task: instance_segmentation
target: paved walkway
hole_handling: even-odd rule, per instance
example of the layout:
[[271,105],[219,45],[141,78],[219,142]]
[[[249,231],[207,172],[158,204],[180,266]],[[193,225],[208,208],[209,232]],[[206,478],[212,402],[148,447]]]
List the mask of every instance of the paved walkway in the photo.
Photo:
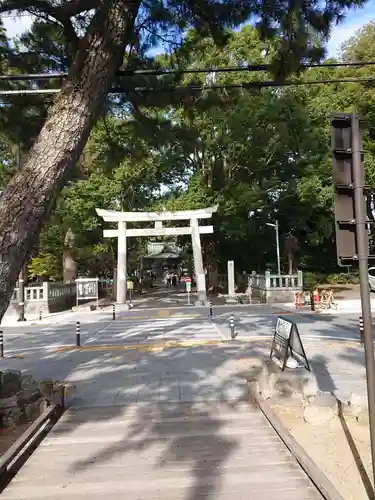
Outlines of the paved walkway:
[[40,500],[80,500],[88,497],[93,500],[125,498],[129,500],[197,500],[201,499],[260,500],[324,500],[320,495],[260,411],[260,410],[238,400],[216,404],[162,404],[148,403],[118,407],[112,406],[72,410],[67,412],[2,495],[3,500]]
[[[358,316],[362,315],[362,306],[360,298],[356,299],[342,299],[336,300],[336,306],[328,309],[322,309],[318,307],[316,308],[315,312],[319,314],[338,316],[344,314],[356,314],[358,318]],[[371,296],[370,302],[372,311],[375,311],[375,299]],[[295,310],[295,303],[284,304],[290,310]],[[308,305],[304,305],[303,308],[304,311],[311,311],[311,307]]]
[[[206,498],[240,500],[245,499],[314,500],[320,498],[259,412],[245,404],[248,377],[253,357],[267,356],[278,309],[261,306],[215,309],[213,319],[208,318],[207,309],[175,310],[162,318],[158,311],[135,311],[120,313],[113,322],[110,313],[75,314],[56,325],[46,325],[40,328],[10,329],[5,332],[7,358],[1,361],[1,369],[10,368],[28,371],[37,379],[50,378],[70,382],[76,386],[71,403],[72,407],[2,495],[4,499],[79,500],[89,494],[92,500],[122,498],[142,500],[171,499],[197,500]],[[359,345],[355,322],[303,315],[291,315],[297,321],[308,357],[322,390],[365,393],[363,348]],[[75,343],[75,320],[81,321],[82,346],[102,346],[99,350],[60,350]],[[229,313],[235,314],[237,339],[231,342],[228,320]],[[174,348],[165,348],[167,340],[178,341]],[[16,352],[25,354],[23,359],[12,357]],[[155,349],[143,349],[151,343]]]

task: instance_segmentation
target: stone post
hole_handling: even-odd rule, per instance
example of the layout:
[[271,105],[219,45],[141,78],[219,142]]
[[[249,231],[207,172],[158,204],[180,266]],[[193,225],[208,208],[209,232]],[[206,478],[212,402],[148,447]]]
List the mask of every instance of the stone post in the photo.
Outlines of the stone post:
[[297,285],[300,291],[304,290],[303,289],[303,272],[300,270],[298,270],[297,273]]
[[265,271],[265,294],[266,302],[268,302],[271,295],[271,280],[270,275],[271,277],[271,272],[269,271]]
[[238,301],[236,301],[235,288],[235,280],[234,265],[234,261],[228,261],[227,265],[228,275],[228,295],[227,302],[230,303],[234,303]]
[[43,289],[43,301],[48,302],[49,300],[49,282],[44,282],[42,283]]

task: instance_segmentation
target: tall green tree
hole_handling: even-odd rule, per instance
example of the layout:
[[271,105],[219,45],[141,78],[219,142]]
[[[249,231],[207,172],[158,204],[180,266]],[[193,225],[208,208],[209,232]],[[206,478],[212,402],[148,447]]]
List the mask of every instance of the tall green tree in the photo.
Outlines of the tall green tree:
[[[225,269],[227,259],[234,259],[240,269],[264,269],[268,262],[275,262],[274,235],[265,224],[278,218],[283,237],[304,227],[315,211],[316,229],[322,223],[317,205],[311,205],[310,200],[304,202],[298,192],[298,184],[308,167],[313,173],[327,153],[325,137],[314,126],[304,107],[304,102],[294,93],[290,91],[225,89],[221,91],[207,91],[190,102],[171,106],[168,112],[177,130],[185,128],[185,134],[177,135],[164,146],[166,162],[183,164],[188,175],[188,181],[163,202],[170,209],[190,209],[209,204],[219,204],[219,209],[214,218],[215,234],[205,241],[206,261],[213,274]],[[253,27],[246,27],[227,40],[223,50],[218,49],[212,39],[201,39],[191,32],[179,52],[180,60],[187,68],[236,65],[244,66],[252,62],[269,61],[272,56],[272,48],[269,55],[265,54],[266,46]],[[271,76],[263,74],[231,74],[216,76],[216,84],[234,84]],[[306,241],[315,244],[314,235],[308,235]]]
[[[165,146],[165,161],[180,162],[188,173],[188,181],[163,202],[171,208],[193,208],[211,203],[219,203],[219,210],[215,218],[215,235],[207,241],[206,249],[207,264],[219,265],[224,271],[227,260],[234,258],[241,269],[263,269],[271,262],[275,262],[275,234],[265,223],[279,220],[283,253],[287,255],[288,249],[283,245],[290,241],[290,233],[298,242],[298,259],[294,262],[304,267],[332,271],[336,268],[332,181],[332,165],[330,147],[330,119],[333,112],[359,110],[365,119],[366,172],[369,186],[373,186],[374,172],[374,161],[371,117],[373,89],[360,84],[335,84],[257,91],[229,89],[196,95],[191,101],[172,106],[168,111],[177,125],[186,129],[185,133]],[[254,29],[247,26],[227,41],[222,52],[208,39],[201,39],[191,32],[178,52],[179,61],[188,68],[218,66],[237,64],[244,66],[250,62],[266,61],[272,57],[272,47],[266,52],[265,46]],[[308,81],[371,75],[371,68],[334,70],[327,68],[309,70],[302,78]],[[371,47],[371,24],[349,42],[352,51],[359,60],[368,60],[369,52],[361,54],[356,47]],[[269,78],[269,75],[250,74],[245,76],[231,73],[224,76],[216,76],[215,83],[239,83],[246,79]],[[202,84],[202,76],[193,76],[186,80]],[[347,43],[342,57],[348,59]]]
[[[134,118],[128,106],[118,107],[115,116],[101,120],[94,129],[85,150],[81,181],[64,190],[62,201],[51,223],[53,227],[44,231],[40,250],[44,253],[37,263],[47,262],[52,270],[49,249],[53,248],[56,261],[61,260],[64,244],[64,230],[60,238],[60,246],[56,247],[56,228],[75,228],[78,240],[76,258],[81,266],[103,265],[116,254],[110,242],[101,240],[102,225],[95,213],[95,206],[128,210],[152,208],[191,209],[218,203],[219,210],[214,219],[215,235],[203,238],[206,261],[213,274],[225,270],[226,260],[234,258],[239,269],[263,269],[275,260],[276,252],[274,231],[265,224],[279,220],[284,267],[288,269],[286,242],[291,232],[298,241],[299,259],[294,261],[305,269],[333,271],[336,265],[333,216],[330,141],[330,114],[338,110],[350,111],[366,105],[367,94],[373,91],[358,84],[332,84],[262,92],[243,90],[208,91],[190,96],[190,100],[159,107],[141,105]],[[244,65],[250,62],[267,60],[266,46],[254,28],[247,26],[229,38],[221,51],[210,38],[200,39],[193,30],[186,36],[183,46],[177,51],[180,67]],[[323,68],[306,72],[304,79],[327,79],[343,76],[355,76],[357,70]],[[231,74],[217,77],[217,83],[233,83],[271,76],[250,73],[245,75]],[[367,154],[366,163],[369,184],[373,185],[372,155]],[[373,144],[371,137],[365,133],[366,150],[370,151]],[[132,240],[135,254],[141,250],[137,244],[144,243]],[[194,76],[196,83],[202,83],[205,76]],[[181,242],[189,246],[189,238],[184,238]],[[161,57],[165,64],[169,56]]]

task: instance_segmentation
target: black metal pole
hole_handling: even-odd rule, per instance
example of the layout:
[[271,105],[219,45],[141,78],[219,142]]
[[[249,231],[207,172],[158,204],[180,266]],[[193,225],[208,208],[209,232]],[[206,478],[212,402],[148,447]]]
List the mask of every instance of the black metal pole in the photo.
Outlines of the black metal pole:
[[311,311],[315,311],[315,307],[314,292],[312,288],[310,291],[310,301]]
[[210,299],[209,304],[209,313],[212,318],[213,314],[212,302]]
[[112,304],[112,319],[114,320],[116,319],[115,304]]
[[368,279],[368,259],[367,228],[367,214],[364,193],[364,170],[361,159],[363,153],[362,149],[359,119],[357,114],[352,114],[352,144],[354,195],[356,222],[356,228],[358,255],[360,278],[360,286],[363,326],[364,345],[366,369],[369,419],[373,476],[375,479],[375,365],[372,326],[371,306]]
[[231,339],[234,339],[235,337],[234,319],[234,316],[232,315],[230,315],[229,320],[231,336]]
[[42,310],[40,310],[39,313],[39,320],[42,321]]
[[79,347],[81,346],[80,329],[80,323],[78,320],[76,323],[76,346]]
[[0,331],[0,357],[3,358],[4,358],[4,342],[3,331]]

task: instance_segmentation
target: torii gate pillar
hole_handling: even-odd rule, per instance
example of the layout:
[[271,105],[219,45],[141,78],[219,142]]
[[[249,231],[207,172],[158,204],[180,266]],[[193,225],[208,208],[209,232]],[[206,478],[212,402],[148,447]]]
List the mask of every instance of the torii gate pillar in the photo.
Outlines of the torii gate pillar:
[[192,245],[194,264],[196,277],[197,295],[198,293],[197,302],[206,304],[207,300],[206,282],[203,264],[202,251],[201,244],[198,221],[195,217],[190,222],[192,233],[191,232],[192,240]]
[[117,245],[118,249],[117,254],[117,264],[116,287],[116,299],[117,303],[122,304],[126,303],[127,273],[127,252],[126,229],[126,221],[118,221],[118,232]]
[[[98,215],[102,217],[105,222],[116,222],[118,226],[117,230],[104,230],[104,237],[116,237],[118,240],[117,244],[118,248],[116,294],[117,303],[124,304],[126,301],[127,289],[127,237],[136,237],[143,236],[147,237],[160,236],[168,236],[191,235],[198,297],[197,303],[207,303],[206,285],[201,246],[200,234],[213,234],[213,226],[199,226],[198,219],[210,219],[213,213],[217,211],[218,206],[214,206],[209,208],[194,210],[169,212],[165,211],[159,212],[120,212],[109,210],[96,209]],[[176,220],[190,220],[190,226],[184,227],[163,227],[162,221],[173,221]],[[127,222],[151,222],[155,222],[155,228],[127,228]]]

